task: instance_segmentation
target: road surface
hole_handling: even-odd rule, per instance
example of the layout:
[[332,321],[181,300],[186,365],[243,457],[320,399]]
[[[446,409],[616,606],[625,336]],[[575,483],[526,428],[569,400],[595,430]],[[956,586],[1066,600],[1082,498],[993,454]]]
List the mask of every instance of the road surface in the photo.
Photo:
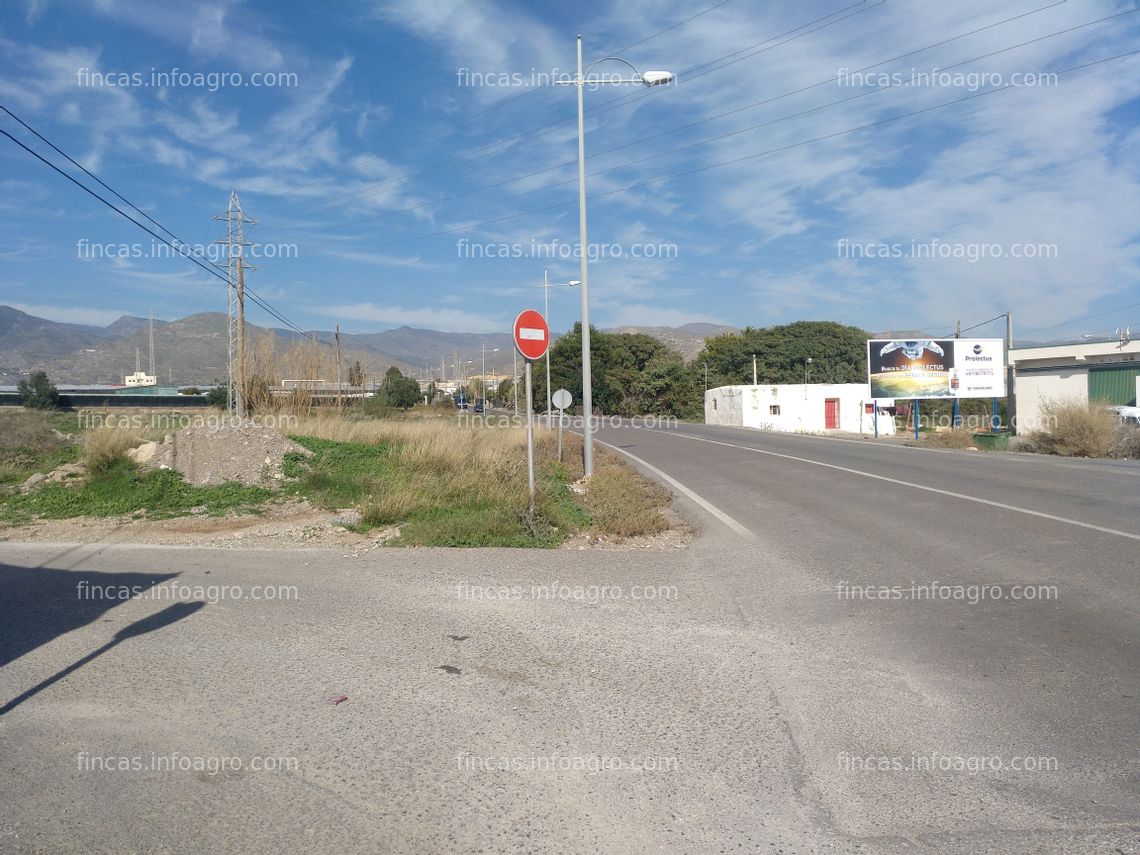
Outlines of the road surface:
[[691,548],[666,551],[375,550],[354,558],[335,552],[0,544],[0,852],[430,852],[1137,853],[1140,789],[1137,781],[1139,468],[1135,465],[912,449],[901,446],[682,425],[676,431],[604,428],[598,435],[670,481],[703,534]]

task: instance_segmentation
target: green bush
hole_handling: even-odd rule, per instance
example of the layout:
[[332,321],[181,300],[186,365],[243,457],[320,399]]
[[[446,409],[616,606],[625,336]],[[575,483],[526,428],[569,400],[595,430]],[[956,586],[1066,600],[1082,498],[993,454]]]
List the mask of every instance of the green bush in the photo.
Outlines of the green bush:
[[46,410],[55,409],[58,405],[58,392],[44,371],[40,370],[32,373],[27,380],[20,380],[17,389],[20,400],[23,406],[32,409]]

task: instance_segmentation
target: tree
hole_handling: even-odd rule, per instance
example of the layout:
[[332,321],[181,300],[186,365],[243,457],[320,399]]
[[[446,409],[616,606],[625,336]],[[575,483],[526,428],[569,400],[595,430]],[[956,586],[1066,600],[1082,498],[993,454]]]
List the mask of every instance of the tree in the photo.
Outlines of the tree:
[[229,387],[225,385],[219,385],[210,389],[206,395],[206,399],[209,404],[223,410],[227,408],[229,396]]
[[349,386],[354,387],[362,387],[364,384],[364,371],[360,362],[358,360],[349,368],[347,378]]
[[50,381],[45,371],[38,370],[29,375],[29,379],[20,381],[17,388],[19,398],[23,406],[32,409],[48,410],[56,408],[58,404],[58,392],[56,388]]
[[863,329],[828,321],[801,321],[790,324],[760,329],[749,327],[738,333],[729,333],[709,338],[695,362],[708,362],[710,386],[752,383],[752,356],[756,355],[758,382],[773,384],[803,384],[808,357],[812,359],[810,366],[810,383],[854,383],[866,381],[866,340],[870,337]]
[[[643,373],[649,365],[659,360],[683,363],[680,356],[659,340],[643,333],[607,333],[591,328],[591,358],[593,403],[595,410],[608,414],[629,416],[650,411],[659,412],[657,407],[639,395],[639,385]],[[582,397],[581,354],[581,325],[576,323],[572,330],[560,338],[551,349],[551,383],[555,389],[565,387],[579,403]],[[545,373],[537,363],[533,375],[534,400],[536,408],[545,409],[546,393]]]
[[420,402],[421,394],[418,382],[411,378],[405,377],[396,366],[392,366],[385,373],[385,378],[378,395],[382,406],[398,407],[406,410]]

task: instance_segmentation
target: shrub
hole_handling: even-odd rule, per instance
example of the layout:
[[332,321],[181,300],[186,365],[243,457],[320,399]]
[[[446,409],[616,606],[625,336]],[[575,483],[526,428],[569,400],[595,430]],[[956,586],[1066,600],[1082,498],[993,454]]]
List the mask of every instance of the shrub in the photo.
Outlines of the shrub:
[[55,409],[58,404],[58,392],[56,388],[50,381],[45,371],[39,370],[32,373],[27,380],[20,380],[17,389],[21,403],[27,408],[45,410]]
[[1135,460],[1140,459],[1140,428],[1125,424],[1118,428],[1111,452],[1111,456],[1118,458]]
[[206,395],[207,402],[211,405],[223,410],[227,408],[229,396],[229,387],[224,386],[217,386],[209,390]]
[[140,444],[140,437],[133,432],[113,427],[99,427],[86,434],[84,445],[84,462],[90,476],[94,478],[104,477],[118,465],[127,460],[126,452]]
[[975,445],[972,431],[965,429],[960,429],[956,431],[936,431],[922,434],[919,444],[926,447],[953,449],[966,449]]
[[1116,441],[1118,427],[1116,417],[1102,405],[1090,404],[1074,400],[1051,400],[1043,403],[1041,408],[1045,429],[1031,434],[1033,449],[1038,452],[1063,456],[1104,457],[1109,456]]

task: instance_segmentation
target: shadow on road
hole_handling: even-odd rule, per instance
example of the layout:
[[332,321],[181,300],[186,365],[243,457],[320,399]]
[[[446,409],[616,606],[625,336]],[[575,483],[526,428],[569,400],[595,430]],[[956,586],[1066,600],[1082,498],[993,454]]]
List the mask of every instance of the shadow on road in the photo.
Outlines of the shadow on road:
[[0,563],[0,668],[61,635],[93,622],[114,607],[130,601],[132,593],[144,591],[179,575],[175,573],[115,573],[36,567],[22,567]]
[[125,627],[118,631],[113,639],[10,701],[0,708],[0,716],[5,715],[21,703],[57,682],[119,644],[126,640],[161,628],[184,618],[204,607],[205,603],[200,601],[189,603],[177,603]]

